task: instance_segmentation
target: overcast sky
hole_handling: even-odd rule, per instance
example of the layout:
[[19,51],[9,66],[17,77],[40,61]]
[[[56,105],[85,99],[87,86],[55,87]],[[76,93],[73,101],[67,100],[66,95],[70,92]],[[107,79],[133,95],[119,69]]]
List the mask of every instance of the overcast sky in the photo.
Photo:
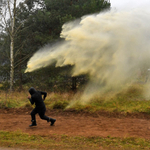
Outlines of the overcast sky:
[[148,7],[150,6],[150,0],[110,0],[111,6],[111,7],[116,9],[119,10],[125,9],[129,10],[130,9],[141,8],[145,7],[143,8]]

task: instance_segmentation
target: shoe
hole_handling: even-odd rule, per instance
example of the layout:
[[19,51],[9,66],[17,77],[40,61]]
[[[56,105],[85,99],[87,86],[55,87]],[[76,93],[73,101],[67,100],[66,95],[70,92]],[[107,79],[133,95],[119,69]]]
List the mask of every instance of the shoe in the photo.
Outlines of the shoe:
[[49,125],[53,126],[56,120],[57,119],[49,118],[50,119],[46,122],[51,122],[51,124]]
[[51,119],[50,122],[51,120],[51,124],[49,125],[53,126],[56,120],[57,119]]
[[36,126],[37,126],[36,121],[32,120],[31,119],[32,123],[33,124],[29,125],[29,127]]
[[33,124],[33,123],[29,125],[29,127],[36,126],[37,126],[37,124]]

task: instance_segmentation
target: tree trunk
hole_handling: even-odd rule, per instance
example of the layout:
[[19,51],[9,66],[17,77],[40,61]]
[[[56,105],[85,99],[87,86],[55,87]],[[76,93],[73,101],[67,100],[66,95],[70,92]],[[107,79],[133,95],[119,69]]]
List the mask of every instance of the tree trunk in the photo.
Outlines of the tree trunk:
[[77,90],[76,85],[76,77],[72,77],[72,88],[71,89],[75,92],[76,92],[76,88]]
[[13,89],[14,75],[14,40],[12,36],[11,38],[10,51],[10,91],[14,90]]
[[22,68],[22,64],[21,66],[22,62],[21,64],[22,56],[22,50],[20,50],[20,57],[19,70],[20,82],[20,90],[19,88],[20,92],[23,88],[22,85],[22,70],[21,72]]
[[13,89],[14,77],[14,45],[15,31],[15,24],[16,10],[16,0],[14,0],[13,11],[13,17],[11,14],[10,5],[8,0],[8,4],[11,20],[11,30],[10,37],[11,41],[10,46],[10,91],[14,90]]

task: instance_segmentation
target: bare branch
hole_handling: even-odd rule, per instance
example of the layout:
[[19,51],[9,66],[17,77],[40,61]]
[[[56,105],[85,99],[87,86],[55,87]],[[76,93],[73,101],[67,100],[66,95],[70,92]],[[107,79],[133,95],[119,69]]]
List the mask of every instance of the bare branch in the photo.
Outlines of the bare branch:
[[19,59],[18,62],[14,62],[17,64],[13,67],[17,68],[16,67],[26,60],[31,57],[31,54],[26,55],[24,58],[23,57],[20,61]]

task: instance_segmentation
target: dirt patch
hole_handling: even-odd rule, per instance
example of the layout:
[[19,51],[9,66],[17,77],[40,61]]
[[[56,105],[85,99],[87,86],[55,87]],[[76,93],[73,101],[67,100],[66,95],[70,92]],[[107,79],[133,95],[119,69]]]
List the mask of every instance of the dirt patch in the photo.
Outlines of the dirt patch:
[[56,120],[55,126],[51,126],[45,120],[41,120],[37,114],[36,118],[37,116],[37,126],[35,127],[29,127],[30,122],[31,124],[31,120],[30,113],[31,109],[0,109],[0,130],[9,131],[17,131],[19,130],[26,133],[40,135],[44,136],[49,135],[58,134],[62,135],[63,134],[73,136],[77,136],[94,137],[96,136],[105,137],[109,136],[114,137],[139,137],[147,139],[150,139],[150,119],[149,121],[150,116],[149,115],[144,113],[138,114],[125,114],[127,115],[116,113],[100,112],[92,114],[87,113],[83,112],[79,113],[70,110],[65,112],[63,111],[56,110],[50,111],[49,109],[46,113],[47,116],[51,117],[56,118],[57,122]]
[[[8,148],[0,147],[0,150],[24,150],[26,149],[14,148]],[[30,150],[37,150],[35,149],[27,149]]]

